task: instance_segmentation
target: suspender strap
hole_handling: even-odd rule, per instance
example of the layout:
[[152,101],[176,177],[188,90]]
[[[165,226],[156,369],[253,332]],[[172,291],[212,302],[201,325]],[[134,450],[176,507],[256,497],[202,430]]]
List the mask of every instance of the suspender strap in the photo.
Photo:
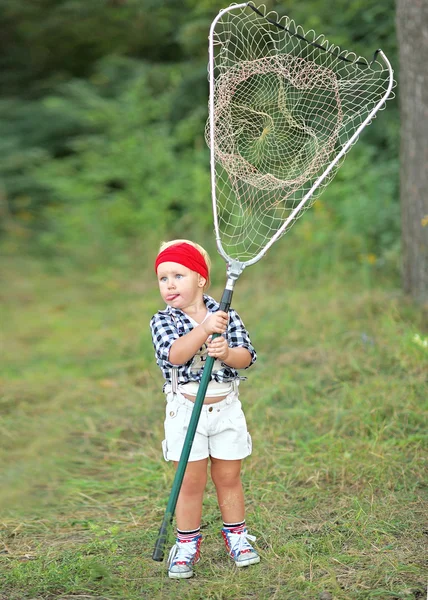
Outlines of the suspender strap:
[[176,394],[178,391],[178,378],[177,367],[172,367],[171,372],[171,388],[173,393]]

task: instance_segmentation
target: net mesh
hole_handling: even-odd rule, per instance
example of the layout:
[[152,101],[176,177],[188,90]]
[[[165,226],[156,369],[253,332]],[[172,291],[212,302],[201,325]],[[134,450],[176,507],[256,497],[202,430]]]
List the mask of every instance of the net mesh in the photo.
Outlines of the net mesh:
[[262,15],[247,7],[236,8],[223,14],[215,25],[213,37],[214,87],[211,91],[214,109],[206,125],[206,141],[211,144],[210,119],[214,126],[213,144],[216,215],[216,227],[224,252],[231,258],[243,262],[255,258],[289,218],[285,232],[311,205],[331,180],[340,164],[340,160],[295,215],[290,216],[319,178],[386,93],[391,78],[388,69],[375,59],[372,63],[352,53],[341,50],[313,31],[306,33],[289,18],[266,12],[264,6],[257,9]]

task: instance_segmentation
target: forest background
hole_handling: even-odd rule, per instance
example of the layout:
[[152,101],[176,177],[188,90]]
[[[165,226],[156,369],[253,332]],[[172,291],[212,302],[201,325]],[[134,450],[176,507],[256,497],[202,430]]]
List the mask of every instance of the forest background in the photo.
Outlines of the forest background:
[[[0,0],[3,33],[0,40],[0,203],[2,270],[1,460],[2,464],[2,600],[69,598],[170,598],[177,593],[150,555],[173,475],[160,459],[162,399],[147,323],[160,304],[151,266],[161,240],[185,236],[203,244],[213,256],[213,295],[220,295],[225,276],[224,262],[216,254],[210,205],[209,153],[204,138],[208,99],[207,40],[210,21],[225,4],[219,0],[38,0]],[[263,554],[261,570],[239,574],[232,581],[228,562],[201,564],[199,576],[180,592],[185,598],[423,598],[426,591],[424,552],[426,545],[426,381],[427,335],[426,313],[401,291],[399,168],[400,111],[396,97],[365,131],[328,188],[296,227],[256,266],[244,274],[235,292],[234,305],[243,315],[261,355],[246,399],[255,448],[254,462],[246,467],[244,482],[250,498],[249,514]],[[377,47],[385,51],[399,79],[394,0],[288,1],[286,5],[267,0],[266,6],[370,60]],[[204,524],[209,529],[218,517],[211,492]]]
[[[4,34],[1,41],[1,121],[2,139],[0,144],[1,216],[8,243],[48,258],[64,257],[89,267],[120,260],[132,248],[142,249],[142,241],[155,232],[154,239],[181,234],[202,238],[211,233],[209,156],[204,139],[204,127],[207,116],[207,34],[211,20],[223,3],[211,1],[102,1],[87,3],[76,1],[14,2],[3,2]],[[369,127],[320,205],[329,213],[324,223],[306,223],[311,241],[318,248],[326,239],[344,261],[369,263],[384,273],[397,275],[400,263],[400,220],[398,178],[399,113],[397,100],[392,100],[375,125]],[[286,5],[290,15],[307,30],[322,31],[330,41],[370,59],[379,46],[397,66],[394,1],[390,0],[379,6],[368,0],[344,3],[296,2]],[[281,15],[286,7],[275,6]]]

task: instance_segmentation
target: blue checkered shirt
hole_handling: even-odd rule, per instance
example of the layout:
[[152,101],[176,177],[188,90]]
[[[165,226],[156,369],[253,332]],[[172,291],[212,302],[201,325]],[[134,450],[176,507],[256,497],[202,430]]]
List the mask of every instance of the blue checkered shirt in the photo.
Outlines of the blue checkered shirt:
[[[179,385],[192,381],[201,382],[203,369],[191,371],[193,358],[183,365],[174,365],[168,361],[171,346],[175,340],[191,331],[194,327],[190,320],[182,310],[168,306],[165,310],[158,311],[150,321],[150,326],[155,353],[156,361],[167,383],[171,383],[172,371],[173,366],[177,369],[177,378]],[[229,347],[244,347],[251,353],[251,366],[255,361],[257,356],[247,331],[240,317],[234,309],[229,309],[229,318],[227,330],[224,336],[228,342]],[[245,378],[239,376],[238,371],[221,362],[221,368],[212,372],[211,379],[221,383]],[[209,312],[216,312],[219,308],[219,303],[209,296],[204,295],[204,302]]]

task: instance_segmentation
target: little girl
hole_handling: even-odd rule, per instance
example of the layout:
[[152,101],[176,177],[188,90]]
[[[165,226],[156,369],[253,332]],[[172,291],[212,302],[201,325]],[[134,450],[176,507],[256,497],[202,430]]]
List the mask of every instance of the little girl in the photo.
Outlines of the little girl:
[[[260,562],[260,557],[247,540],[256,540],[246,530],[244,498],[240,475],[242,459],[251,454],[251,440],[239,399],[238,389],[240,378],[237,370],[249,367],[256,359],[256,354],[244,325],[238,314],[232,309],[227,313],[218,310],[219,304],[203,292],[209,284],[210,260],[206,251],[198,244],[185,240],[175,240],[161,245],[155,264],[161,297],[168,306],[151,317],[150,325],[157,363],[166,381],[163,388],[166,395],[165,439],[162,444],[165,461],[172,460],[177,468],[202,374],[204,362],[209,355],[215,359],[212,373],[176,507],[177,538],[168,558],[168,573],[170,578],[190,578],[193,574],[193,566],[199,559],[202,535],[200,531],[203,496],[207,481],[208,458],[223,521],[222,533],[228,552],[239,568]],[[211,336],[215,333],[222,334],[212,341]]]

